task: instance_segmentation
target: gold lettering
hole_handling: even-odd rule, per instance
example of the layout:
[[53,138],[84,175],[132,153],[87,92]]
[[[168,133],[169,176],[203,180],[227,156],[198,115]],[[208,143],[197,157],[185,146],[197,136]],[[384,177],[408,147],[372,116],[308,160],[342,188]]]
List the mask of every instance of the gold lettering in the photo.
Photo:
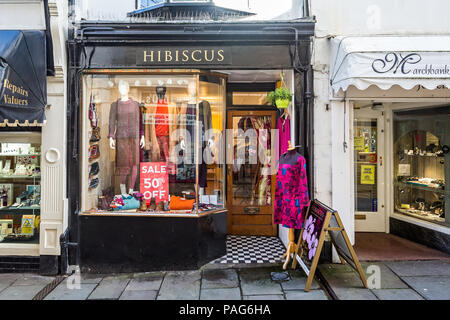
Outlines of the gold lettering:
[[191,57],[192,55],[192,60],[199,62],[202,60],[200,59],[196,59],[195,57],[195,53],[197,53],[197,52],[201,54],[201,50],[195,50],[193,51]]
[[208,50],[205,50],[205,60],[209,62],[213,61],[214,59],[215,54],[215,50],[211,50],[211,52],[212,54],[210,59],[208,59]]
[[187,54],[188,52],[188,50],[183,50],[182,53],[183,57],[182,61],[185,62],[189,60],[189,58]]
[[179,50],[177,50],[175,51],[176,57],[176,62],[180,61],[179,60]]
[[221,58],[221,59],[216,60],[219,62],[225,61],[224,60],[224,55],[223,57],[224,50],[222,49],[220,50],[218,50],[218,56],[222,57]]
[[147,62],[147,57],[150,57],[151,61],[150,59],[150,62],[153,62],[153,50],[149,52],[151,53],[149,54],[148,55],[146,50],[144,50],[144,62]]
[[162,61],[161,60],[161,51],[158,50],[158,62]]
[[172,55],[171,51],[167,50],[165,52],[165,61],[168,62],[172,61]]

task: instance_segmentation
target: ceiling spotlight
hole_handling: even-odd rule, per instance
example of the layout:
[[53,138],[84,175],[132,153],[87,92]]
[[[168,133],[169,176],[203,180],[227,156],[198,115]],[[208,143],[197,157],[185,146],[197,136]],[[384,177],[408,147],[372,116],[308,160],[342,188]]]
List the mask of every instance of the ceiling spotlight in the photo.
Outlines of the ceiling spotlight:
[[146,80],[146,82],[147,86],[151,86],[152,84],[151,80]]
[[135,81],[135,86],[139,86],[140,85],[140,81],[138,80]]
[[162,86],[164,83],[162,80],[158,80],[158,85]]
[[169,78],[166,83],[169,85],[173,84],[172,83],[172,79]]
[[182,85],[183,84],[183,80],[178,80],[177,83],[178,85]]
[[114,85],[114,82],[111,80],[108,81],[108,85],[111,89]]

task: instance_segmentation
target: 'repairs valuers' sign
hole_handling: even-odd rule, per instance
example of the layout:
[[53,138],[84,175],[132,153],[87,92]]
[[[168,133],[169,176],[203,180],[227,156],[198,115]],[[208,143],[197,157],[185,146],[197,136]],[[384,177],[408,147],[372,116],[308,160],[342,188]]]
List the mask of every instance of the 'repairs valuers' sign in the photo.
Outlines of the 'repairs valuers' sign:
[[3,93],[1,97],[2,101],[1,102],[2,105],[19,106],[29,106],[29,91],[23,88],[23,86],[17,85],[8,79],[3,79]]
[[185,48],[170,48],[153,47],[149,48],[136,48],[136,64],[143,66],[171,66],[175,65],[179,66],[188,65],[228,65],[232,63],[231,54],[231,49],[229,48],[212,47],[202,48],[193,47]]

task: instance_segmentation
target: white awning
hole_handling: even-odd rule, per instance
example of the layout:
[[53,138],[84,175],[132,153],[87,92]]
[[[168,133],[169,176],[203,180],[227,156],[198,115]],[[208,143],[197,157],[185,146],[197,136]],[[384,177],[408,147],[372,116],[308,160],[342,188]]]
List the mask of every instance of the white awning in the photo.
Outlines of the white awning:
[[330,68],[331,86],[336,93],[341,89],[345,92],[351,84],[362,91],[372,85],[375,85],[382,89],[387,90],[394,85],[398,85],[408,90],[418,85],[430,90],[443,86],[450,89],[450,36],[375,36],[371,37],[337,37],[331,40],[331,57]]

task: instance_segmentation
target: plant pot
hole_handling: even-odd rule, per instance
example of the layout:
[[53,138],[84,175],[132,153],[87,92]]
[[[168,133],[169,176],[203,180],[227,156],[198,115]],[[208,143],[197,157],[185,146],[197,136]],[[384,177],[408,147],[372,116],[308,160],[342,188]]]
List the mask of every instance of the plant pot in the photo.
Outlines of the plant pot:
[[277,99],[275,102],[275,103],[277,107],[278,108],[283,109],[288,108],[290,102],[289,99]]

